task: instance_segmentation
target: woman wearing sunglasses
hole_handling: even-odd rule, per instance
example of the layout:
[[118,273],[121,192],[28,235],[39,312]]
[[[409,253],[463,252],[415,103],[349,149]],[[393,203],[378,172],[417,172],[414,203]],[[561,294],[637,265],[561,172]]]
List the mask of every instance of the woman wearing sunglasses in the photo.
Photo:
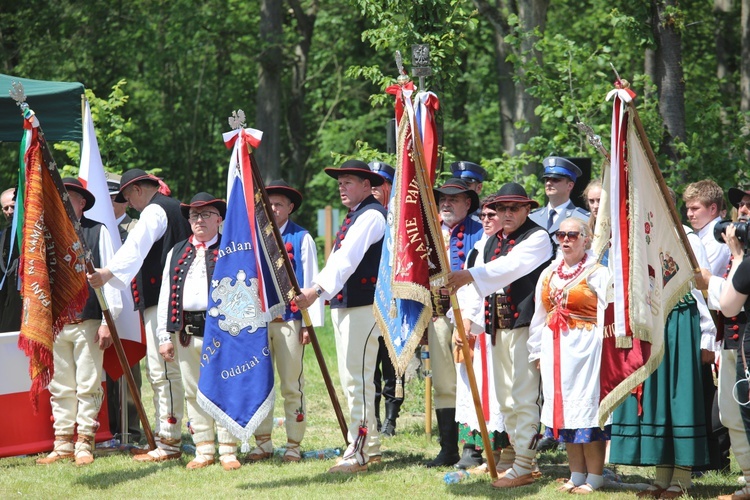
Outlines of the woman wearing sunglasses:
[[569,217],[561,223],[558,231],[553,234],[560,248],[558,256],[542,274],[537,284],[535,297],[536,309],[531,324],[528,344],[531,361],[537,360],[540,368],[544,398],[541,420],[546,427],[545,436],[565,443],[571,471],[571,477],[559,490],[578,494],[588,494],[601,487],[606,445],[609,435],[609,426],[602,430],[598,424],[598,411],[600,394],[600,374],[603,318],[606,305],[606,286],[609,280],[609,269],[598,264],[590,251],[591,231],[586,221]]

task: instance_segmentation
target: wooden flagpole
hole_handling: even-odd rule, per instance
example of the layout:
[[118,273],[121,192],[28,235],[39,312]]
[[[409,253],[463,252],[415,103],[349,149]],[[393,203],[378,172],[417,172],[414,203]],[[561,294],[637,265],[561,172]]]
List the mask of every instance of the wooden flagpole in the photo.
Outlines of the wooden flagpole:
[[[308,326],[310,339],[338,422],[346,445],[349,446],[348,435],[348,424],[345,418],[321,349],[320,345],[307,309],[301,309],[304,325]],[[257,164],[251,149],[249,153],[254,184],[261,197],[260,201],[263,209],[272,228],[274,237],[279,249],[285,248],[281,234],[272,212],[268,211],[271,205]],[[293,294],[289,297],[285,297],[287,303],[300,294],[300,288],[287,252],[280,251],[282,264],[292,286]]]
[[[156,446],[153,434],[139,395],[120,339],[115,324],[101,289],[95,289],[98,300],[110,332],[114,347],[134,403],[150,448],[155,450]],[[38,136],[45,165],[55,185],[69,219],[75,230],[84,253],[84,259],[87,273],[94,273],[95,269],[91,255],[91,251],[87,246],[81,228],[69,199],[61,194],[67,191],[62,182],[56,163],[46,142],[42,128],[38,126]],[[25,102],[25,96],[22,85],[18,83],[14,83],[15,94],[11,94],[23,111],[29,107]],[[18,100],[15,95],[19,95]]]
[[[454,313],[455,325],[462,342],[462,351],[472,396],[481,434],[490,475],[493,480],[497,479],[496,466],[482,407],[472,363],[470,350],[457,297],[453,291],[450,296]],[[414,161],[419,173],[421,170],[422,181],[426,182],[428,178],[424,163],[424,152],[419,132],[411,115],[408,121],[412,131],[412,138],[414,146]],[[431,186],[427,191],[427,201],[428,216],[434,221],[438,221],[438,213]],[[446,249],[437,249],[443,253],[443,259],[446,264],[449,260]]]

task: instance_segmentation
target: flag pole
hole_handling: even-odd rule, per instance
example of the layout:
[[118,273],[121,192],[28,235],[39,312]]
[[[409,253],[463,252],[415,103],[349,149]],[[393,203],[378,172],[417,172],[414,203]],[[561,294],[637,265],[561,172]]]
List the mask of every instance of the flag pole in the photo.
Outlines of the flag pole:
[[[325,383],[330,399],[346,445],[349,446],[348,435],[348,424],[345,418],[321,349],[320,345],[307,309],[300,309],[303,316],[303,324],[308,327],[309,337]],[[283,249],[284,245],[279,228],[272,213],[269,212],[270,203],[260,171],[251,149],[249,155],[254,185],[260,195],[260,200],[256,199],[256,206],[260,203],[273,230],[273,236],[279,249]],[[293,295],[285,297],[287,304],[300,293],[300,288],[287,252],[281,250],[280,255],[284,269],[291,283]]]
[[[454,291],[451,291],[451,304],[454,312],[455,326],[461,339],[463,356],[472,396],[481,434],[490,476],[494,481],[498,478],[487,427],[485,420],[472,363],[470,350],[457,297]],[[424,152],[419,132],[412,116],[409,115],[409,124],[412,130],[412,136],[414,147],[414,161],[417,168],[422,174],[422,179],[428,179],[424,164]],[[428,216],[433,222],[438,220],[437,208],[432,190],[428,188],[427,193]],[[447,249],[443,249],[444,259],[448,261]]]
[[[124,375],[127,381],[131,396],[138,412],[150,449],[156,449],[155,440],[139,395],[114,321],[109,310],[101,289],[99,288],[95,292],[110,332],[114,347]],[[76,216],[68,197],[62,194],[66,192],[55,161],[48,147],[42,128],[38,125],[38,136],[44,163],[53,181],[68,216],[75,230],[83,250],[84,260],[87,272],[91,274],[95,272],[90,250],[87,246],[81,231],[81,226]],[[22,84],[13,82],[15,93],[11,93],[24,114],[27,109],[31,111],[25,100],[25,95]],[[16,97],[20,92],[20,98]]]

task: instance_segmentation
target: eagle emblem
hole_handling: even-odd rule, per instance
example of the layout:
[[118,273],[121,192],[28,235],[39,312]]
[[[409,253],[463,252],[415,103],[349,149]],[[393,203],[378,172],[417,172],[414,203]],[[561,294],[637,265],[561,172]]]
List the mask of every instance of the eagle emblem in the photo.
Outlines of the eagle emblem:
[[266,312],[262,310],[259,294],[259,286],[257,278],[251,278],[248,286],[246,281],[247,275],[243,270],[238,270],[233,285],[231,277],[224,277],[219,281],[213,280],[212,285],[211,297],[216,305],[208,310],[208,314],[215,318],[223,316],[225,318],[218,320],[219,328],[233,336],[238,336],[241,331],[249,328],[249,333],[254,333],[260,326],[265,326],[270,319]]

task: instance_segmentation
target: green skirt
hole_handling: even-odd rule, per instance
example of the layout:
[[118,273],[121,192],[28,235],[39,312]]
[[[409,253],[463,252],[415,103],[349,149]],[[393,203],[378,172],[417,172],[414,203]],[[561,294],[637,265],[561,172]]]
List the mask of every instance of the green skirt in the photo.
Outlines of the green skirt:
[[[484,446],[480,430],[473,430],[466,424],[459,424],[459,445],[474,445],[476,450],[483,450]],[[510,445],[507,432],[494,431],[489,433],[489,437],[492,449],[493,450],[500,450]]]
[[707,444],[702,378],[700,344],[700,317],[694,298],[688,294],[673,308],[668,317],[665,329],[665,352],[663,360],[658,369],[643,383],[642,404],[642,415],[638,411],[638,400],[631,394],[622,405],[616,409],[613,415],[610,454],[610,463],[630,465],[660,465],[701,466],[709,463]]

